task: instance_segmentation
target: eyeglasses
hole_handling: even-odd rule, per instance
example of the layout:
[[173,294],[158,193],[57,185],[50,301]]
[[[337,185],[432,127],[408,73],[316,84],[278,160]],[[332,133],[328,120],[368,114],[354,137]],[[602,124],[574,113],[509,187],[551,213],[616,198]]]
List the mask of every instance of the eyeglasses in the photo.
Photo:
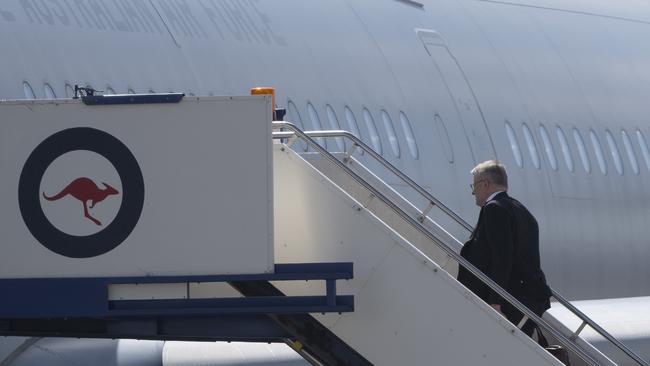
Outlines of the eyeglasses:
[[474,183],[470,184],[470,186],[472,193],[474,193],[476,185],[481,182],[486,181],[486,179],[481,179],[479,180]]

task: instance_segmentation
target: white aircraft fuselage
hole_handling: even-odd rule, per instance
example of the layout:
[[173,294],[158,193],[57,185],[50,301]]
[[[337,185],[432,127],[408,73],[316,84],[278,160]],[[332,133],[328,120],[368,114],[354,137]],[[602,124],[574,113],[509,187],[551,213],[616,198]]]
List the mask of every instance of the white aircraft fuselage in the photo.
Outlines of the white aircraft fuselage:
[[[478,212],[469,188],[471,168],[479,162],[495,157],[507,165],[511,195],[522,201],[539,220],[542,265],[550,284],[571,300],[650,296],[650,247],[645,229],[650,222],[650,154],[648,150],[649,127],[650,63],[650,4],[636,1],[466,0],[384,0],[270,1],[248,0],[9,0],[0,2],[0,48],[2,52],[0,99],[69,98],[75,84],[115,93],[182,92],[193,95],[242,95],[257,85],[276,88],[278,105],[289,109],[286,119],[307,130],[345,129],[357,134],[396,166],[473,224]],[[408,191],[396,179],[386,176],[386,180],[410,198]],[[340,150],[335,140],[327,140],[328,150]]]

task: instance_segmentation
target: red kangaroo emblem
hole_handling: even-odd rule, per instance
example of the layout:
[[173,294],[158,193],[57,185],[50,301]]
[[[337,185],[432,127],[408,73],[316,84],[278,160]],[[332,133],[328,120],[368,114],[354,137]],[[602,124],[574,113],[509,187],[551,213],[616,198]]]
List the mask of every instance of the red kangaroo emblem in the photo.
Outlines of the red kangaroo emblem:
[[91,201],[90,209],[92,209],[98,203],[102,201],[109,195],[116,195],[119,193],[116,189],[105,183],[101,182],[106,188],[101,190],[91,179],[84,177],[76,179],[73,181],[59,193],[51,197],[46,196],[44,191],[42,196],[49,201],[59,200],[69,194],[82,202],[84,209],[84,216],[92,221],[96,224],[102,226],[101,222],[90,215],[88,209],[87,202]]

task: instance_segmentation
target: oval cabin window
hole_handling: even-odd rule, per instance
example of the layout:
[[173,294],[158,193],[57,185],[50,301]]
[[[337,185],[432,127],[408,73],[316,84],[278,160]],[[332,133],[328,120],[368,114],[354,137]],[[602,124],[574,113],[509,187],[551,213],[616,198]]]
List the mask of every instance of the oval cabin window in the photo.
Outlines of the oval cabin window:
[[650,152],[645,137],[641,131],[637,129],[636,133],[638,142],[648,170],[650,170]]
[[508,121],[505,121],[505,128],[508,139],[509,140],[513,156],[519,168],[523,168],[523,161],[521,151],[514,130]]
[[379,154],[383,154],[381,142],[374,120],[371,114],[367,108],[363,108],[363,114],[364,120],[370,136],[371,144],[374,150]]
[[569,171],[572,172],[574,171],[574,164],[566,135],[560,126],[556,126],[556,134],[560,144],[566,166]]
[[615,141],[613,136],[609,130],[606,130],[606,138],[608,146],[610,150],[611,155],[614,162],[614,165],[619,175],[624,175],[623,164],[618,147]]
[[527,144],[532,163],[538,170],[540,167],[540,161],[538,151],[532,134],[530,130],[524,122],[522,125],[523,134]]
[[[338,119],[334,110],[328,103],[326,106],[326,112],[328,117],[329,127],[334,130],[340,130],[341,128]],[[340,151],[345,151],[345,145],[344,141],[342,137],[336,137],[335,140],[338,147]]]
[[549,164],[553,170],[557,171],[557,161],[550,138],[546,129],[543,125],[539,125],[539,131],[543,141],[544,147]]
[[44,90],[45,98],[48,99],[55,99],[57,98],[55,93],[53,89],[50,84],[46,83],[44,85]]
[[576,144],[583,168],[584,168],[585,172],[590,173],[591,171],[591,166],[590,161],[584,141],[579,131],[575,128],[573,128],[573,134],[574,140]]
[[360,132],[357,121],[353,113],[347,105],[344,110],[345,115],[348,129],[355,137],[360,138],[361,138]]
[[30,84],[26,81],[24,82],[23,83],[23,88],[24,94],[26,99],[36,99],[35,93],[34,92]]
[[[292,123],[300,129],[304,131],[304,126],[299,112],[295,104],[290,100],[288,100],[287,105],[287,115],[284,119],[288,122]],[[298,149],[302,149],[303,151],[307,151],[308,147],[306,143],[300,139],[296,142]]]
[[66,83],[65,86],[65,94],[67,98],[72,98],[74,94],[74,88],[68,83]]
[[633,147],[632,143],[629,136],[625,130],[621,130],[621,136],[624,146],[625,147],[630,164],[635,175],[637,175],[640,173],[639,166]]
[[393,154],[396,158],[399,158],[401,153],[397,137],[394,129],[392,120],[389,115],[385,110],[382,110],[381,113],[383,125],[388,137],[390,147]]
[[419,156],[419,152],[411,124],[404,112],[400,112],[400,121],[402,128],[403,132],[404,132],[409,150],[412,157],[417,160]]
[[598,164],[602,173],[607,176],[607,167],[606,162],[602,148],[598,137],[596,133],[592,130],[590,130],[590,137],[592,144],[593,149],[597,159]]
[[[307,110],[310,117],[311,125],[312,129],[316,131],[321,131],[323,130],[321,122],[319,117],[315,109],[311,103],[307,103]],[[327,144],[324,138],[320,137],[315,140],[322,146],[326,149],[327,149]]]

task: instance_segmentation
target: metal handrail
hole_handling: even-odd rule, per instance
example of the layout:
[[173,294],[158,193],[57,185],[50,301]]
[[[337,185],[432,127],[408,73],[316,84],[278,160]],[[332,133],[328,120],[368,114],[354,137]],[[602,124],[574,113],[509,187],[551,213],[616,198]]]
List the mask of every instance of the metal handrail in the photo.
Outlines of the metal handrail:
[[[327,130],[325,131],[305,131],[311,137],[344,137],[352,141],[354,145],[359,147],[378,161],[386,168],[396,175],[415,190],[427,199],[432,204],[438,207],[449,216],[470,232],[474,229],[471,226],[453,211],[419,185],[397,168],[368,146],[361,140],[350,132],[343,130]],[[283,128],[282,124],[289,122],[273,122],[273,126],[277,128]],[[292,132],[288,132],[287,135],[292,134]],[[277,137],[280,138],[288,138],[286,137]]]
[[[303,131],[291,123],[281,121],[272,123],[274,128],[287,128],[293,131],[273,132],[274,139],[284,139],[291,138],[297,135],[308,143],[313,148],[351,176],[359,183],[379,198],[401,217],[414,226],[460,264],[528,317],[547,331],[586,362],[593,365],[599,365],[595,360],[572,342],[584,327],[584,324],[588,324],[597,332],[617,347],[638,364],[644,366],[650,366],[647,362],[615,338],[574,306],[556,291],[551,288],[552,296],[583,321],[583,325],[569,339],[551,327],[547,322],[536,315],[487,276],[464,259],[445,243],[437,238],[425,227],[411,217],[330,153],[311,138],[326,137],[345,137],[353,142],[352,150],[346,153],[349,157],[357,146],[366,152],[386,168],[399,177],[406,183],[453,219],[468,231],[472,233],[472,226],[398,169],[358,138],[348,131],[340,130],[318,131]],[[426,212],[422,212],[423,216],[427,216]]]
[[[399,177],[412,188],[438,207],[452,218],[461,226],[471,233],[473,230],[472,226],[411,179],[376,152],[357,137],[345,130],[331,130],[327,131],[311,131],[306,133],[310,136],[317,137],[343,137],[349,139],[357,146],[368,153],[389,170]],[[648,366],[649,364],[633,351],[627,347],[585,314],[578,309],[559,293],[551,287],[552,296],[561,304],[569,310],[583,322],[579,328],[571,337],[576,339],[584,327],[585,324],[589,326],[637,363],[641,365]]]
[[[540,326],[558,340],[566,347],[577,355],[588,364],[594,366],[599,366],[598,362],[546,322],[521,303],[487,276],[462,257],[446,244],[436,237],[426,228],[400,208],[371,185],[325,149],[308,135],[292,124],[287,122],[274,122],[274,127],[291,129],[296,135],[302,139],[312,148],[349,175],[359,184],[371,192],[375,197],[379,199],[404,220],[423,234],[485,284],[530,319]],[[274,138],[286,138],[285,134],[274,134]]]

